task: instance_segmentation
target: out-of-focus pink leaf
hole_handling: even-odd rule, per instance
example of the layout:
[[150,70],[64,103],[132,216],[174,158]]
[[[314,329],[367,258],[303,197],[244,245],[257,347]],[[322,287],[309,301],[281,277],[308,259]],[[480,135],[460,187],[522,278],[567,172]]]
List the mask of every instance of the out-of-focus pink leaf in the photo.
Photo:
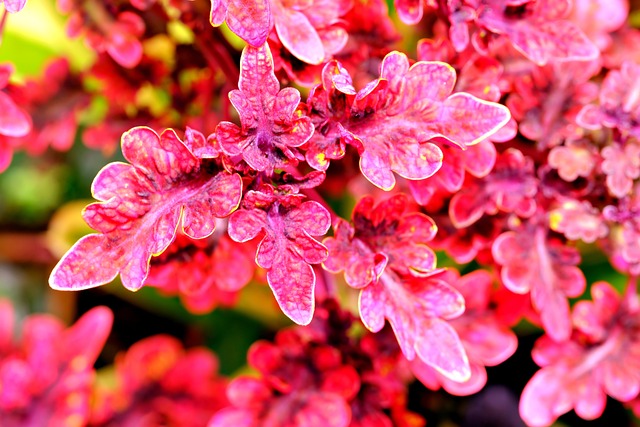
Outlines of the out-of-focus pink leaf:
[[226,21],[229,29],[249,44],[255,47],[261,46],[265,43],[269,33],[272,21],[271,8],[270,0],[211,0],[211,4],[210,21],[213,26],[218,26]]
[[477,221],[486,213],[495,214],[500,211],[507,212],[514,212],[523,217],[530,217],[535,211],[536,204],[533,198],[538,191],[537,180],[534,175],[534,166],[532,160],[513,148],[508,148],[498,158],[492,172],[480,180],[468,180],[466,186],[452,197],[449,207],[449,215],[454,225],[459,228],[467,227]]
[[597,97],[598,89],[596,84],[588,80],[600,71],[600,61],[594,61],[567,62],[551,64],[544,67],[536,67],[532,69],[529,75],[514,80],[514,90],[507,100],[507,104],[514,118],[518,121],[520,132],[527,138],[534,141],[540,148],[557,146],[564,142],[578,139],[586,131],[576,124],[576,116],[584,105],[590,103]]
[[592,206],[588,201],[579,202],[575,200],[566,200],[558,207],[549,212],[549,224],[551,229],[564,234],[570,240],[576,240],[580,239],[587,243],[592,243],[608,234],[609,230],[599,211]]
[[494,241],[492,251],[495,261],[502,266],[501,275],[502,281],[507,288],[513,292],[523,294],[531,292],[531,299],[534,307],[540,314],[544,329],[554,339],[560,341],[568,339],[571,333],[570,308],[566,297],[576,297],[582,294],[586,285],[585,276],[577,266],[580,260],[579,254],[575,249],[548,240],[544,229],[505,232]]
[[64,340],[64,344],[62,347],[62,359],[76,365],[85,365],[91,367],[97,359],[111,331],[114,316],[111,310],[103,306],[99,306],[93,308],[82,316],[75,324],[65,331]]
[[599,57],[599,50],[575,24],[565,19],[570,9],[570,0],[554,0],[524,1],[519,4],[514,4],[500,0],[483,0],[478,12],[477,22],[491,31],[500,34],[506,34],[513,46],[535,63],[542,66],[551,61],[591,60]]
[[8,353],[12,344],[13,340],[15,317],[13,306],[9,300],[0,299],[0,355]]
[[30,117],[19,107],[15,103],[7,94],[0,92],[0,135],[12,137],[18,137],[26,135],[30,132],[32,125]]
[[624,402],[634,399],[640,391],[640,364],[638,360],[638,300],[634,279],[629,285],[625,296],[622,300],[609,283],[601,282],[594,283],[591,289],[592,301],[581,301],[576,304],[573,315],[574,332],[569,341],[555,342],[548,335],[537,340],[532,353],[533,359],[543,368],[535,374],[524,389],[520,404],[520,413],[526,423],[533,426],[549,426],[561,415],[572,409],[582,418],[590,420],[599,417],[604,410],[607,395]]
[[603,127],[619,129],[622,133],[640,137],[640,65],[630,61],[625,61],[619,70],[611,70],[606,76],[602,84],[599,96],[599,106],[591,105],[585,105],[576,118],[578,124],[588,129],[599,129]]
[[422,19],[423,13],[423,0],[395,0],[394,3],[399,16],[400,20],[406,24],[411,25],[416,24]]
[[130,164],[112,162],[100,171],[92,185],[93,196],[100,202],[89,205],[84,212],[84,219],[100,234],[91,234],[80,239],[67,253],[53,270],[49,282],[54,289],[67,290],[84,289],[108,283],[120,273],[123,285],[128,289],[137,290],[143,285],[148,273],[150,258],[163,252],[175,237],[178,225],[182,224],[185,234],[193,238],[205,238],[215,230],[215,218],[228,216],[239,205],[243,183],[238,175],[203,167],[202,162],[194,156],[172,130],[166,130],[159,136],[147,127],[136,127],[125,133],[122,138],[122,152]]
[[606,182],[609,192],[617,198],[622,198],[628,195],[632,191],[634,180],[640,177],[640,144],[632,140],[623,145],[615,144],[604,147],[601,152],[603,160],[601,166],[603,172],[607,175]]
[[470,376],[469,361],[457,333],[446,320],[460,316],[464,310],[464,300],[461,294],[445,282],[435,277],[419,278],[408,277],[402,279],[394,272],[383,272],[379,280],[364,288],[360,293],[359,306],[361,318],[366,327],[373,332],[379,332],[384,325],[385,318],[389,320],[403,353],[411,361],[417,356],[425,363],[432,367],[446,377],[456,381],[466,381]]
[[4,5],[6,9],[9,13],[16,13],[23,9],[26,3],[26,0],[4,0]]
[[238,291],[252,280],[255,268],[255,249],[250,245],[236,243],[225,235],[213,235],[206,239],[194,240],[179,232],[176,239],[161,256],[152,258],[150,271],[146,284],[159,288],[162,293],[172,295],[178,294],[185,307],[193,313],[200,314],[209,312],[217,306],[231,306],[237,301]]
[[461,277],[457,272],[451,270],[440,276],[445,281],[461,292],[465,300],[465,312],[459,317],[449,320],[450,324],[458,334],[469,360],[472,375],[465,381],[455,381],[426,365],[421,360],[415,359],[411,364],[411,368],[418,378],[428,387],[436,390],[441,386],[450,393],[457,395],[466,395],[476,393],[485,385],[487,378],[485,366],[494,366],[504,361],[515,352],[517,345],[517,336],[506,326],[501,324],[491,306],[495,302],[491,296],[492,278],[486,271],[478,270]]
[[588,142],[574,142],[552,148],[549,153],[547,161],[549,165],[557,170],[559,177],[568,182],[572,182],[581,177],[588,177],[596,166],[597,155]]
[[280,195],[272,186],[265,186],[259,191],[250,191],[245,195],[242,208],[234,213],[229,220],[229,237],[238,242],[245,242],[265,232],[265,236],[260,243],[256,256],[256,263],[267,270],[267,279],[283,312],[298,324],[308,324],[312,319],[315,303],[314,297],[315,275],[310,264],[322,263],[327,258],[327,248],[311,237],[324,235],[330,227],[330,217],[325,208],[315,201],[302,201],[304,196],[297,194]]
[[300,11],[290,8],[285,7],[276,1],[275,16],[275,26],[278,36],[284,47],[288,50],[296,57],[305,63],[317,65],[322,63],[325,55],[322,40],[306,16]]

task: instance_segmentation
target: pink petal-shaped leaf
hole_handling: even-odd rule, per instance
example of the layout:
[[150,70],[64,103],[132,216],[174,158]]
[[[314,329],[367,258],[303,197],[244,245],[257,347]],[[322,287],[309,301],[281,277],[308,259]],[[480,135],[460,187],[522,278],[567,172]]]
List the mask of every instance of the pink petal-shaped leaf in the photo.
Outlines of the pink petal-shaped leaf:
[[469,363],[459,338],[454,329],[443,320],[460,316],[464,310],[464,301],[461,294],[443,281],[431,278],[418,278],[400,279],[395,273],[383,272],[378,283],[372,283],[361,291],[359,303],[360,314],[365,326],[374,332],[379,331],[384,325],[384,319],[388,318],[403,353],[409,360],[413,360],[417,354],[422,361],[430,365],[449,378],[461,381],[468,379],[470,375]]
[[0,135],[3,135],[11,137],[19,137],[27,135],[31,130],[32,125],[30,117],[21,109],[20,109],[8,95],[3,92],[0,92]]
[[113,322],[113,313],[107,307],[99,306],[92,309],[86,313],[70,328],[65,332],[64,345],[61,347],[64,353],[63,360],[67,360],[80,365],[93,366],[101,351],[110,333]]
[[322,41],[315,29],[304,14],[296,10],[283,7],[278,7],[275,22],[276,31],[284,47],[300,60],[309,64],[317,65],[323,62],[325,54]]
[[211,0],[210,23],[214,26],[219,26],[226,20],[230,30],[252,46],[257,47],[265,43],[269,33],[272,20],[271,11],[271,4],[269,0]]
[[56,289],[84,289],[107,283],[120,273],[124,287],[135,290],[143,285],[148,273],[150,257],[164,251],[173,240],[180,222],[186,234],[193,238],[204,238],[214,232],[215,218],[227,216],[239,205],[243,184],[239,176],[200,167],[202,162],[193,155],[172,130],[167,130],[159,136],[149,128],[139,127],[126,132],[122,139],[123,154],[132,164],[114,163],[108,165],[98,174],[92,186],[94,197],[100,201],[85,208],[84,217],[88,224],[100,233],[86,236],[70,249],[54,269],[50,278],[50,285]]
[[501,277],[506,287],[515,293],[525,293],[531,290],[531,297],[534,308],[540,313],[542,322],[546,332],[554,339],[560,341],[568,339],[571,333],[571,324],[569,306],[566,297],[576,297],[582,293],[586,285],[584,274],[576,265],[580,258],[575,249],[562,246],[560,244],[548,242],[544,230],[540,229],[535,231],[507,232],[497,238],[491,251],[497,263],[502,266]]
[[546,427],[551,425],[557,418],[561,414],[569,410],[571,406],[558,404],[562,401],[558,399],[561,392],[562,384],[560,381],[561,376],[551,370],[544,369],[537,372],[528,383],[523,392],[520,402],[520,415],[527,424],[533,427]]
[[432,219],[421,213],[405,212],[408,201],[405,195],[398,195],[380,202],[375,208],[373,198],[365,197],[354,207],[353,218],[353,227],[341,219],[336,222],[334,237],[326,238],[324,243],[329,251],[329,257],[323,265],[330,271],[337,272],[344,270],[347,283],[354,288],[362,288],[378,278],[388,266],[398,273],[417,276],[428,274],[435,269],[435,253],[425,244],[435,236],[436,226]]
[[409,25],[417,24],[422,18],[423,14],[423,5],[421,0],[395,0],[395,4],[400,20],[406,24]]
[[462,382],[470,378],[471,373],[467,356],[458,336],[453,327],[443,320],[437,318],[429,321],[425,326],[425,330],[415,344],[416,353],[421,360],[427,364],[433,367],[440,373],[453,381]]
[[493,32],[506,35],[514,46],[517,49],[535,63],[542,66],[552,60],[561,61],[579,60],[584,61],[595,59],[599,56],[599,50],[577,26],[568,20],[561,19],[562,12],[551,13],[549,8],[553,7],[553,3],[546,1],[533,5],[537,10],[531,12],[529,18],[517,19],[511,19],[506,13],[504,3],[492,1],[493,5],[482,10],[478,17],[479,22]]
[[301,427],[305,426],[314,427],[345,427],[349,426],[351,419],[351,410],[349,405],[345,399],[336,394],[330,393],[316,392],[306,400],[302,406],[296,413],[294,419],[295,427]]
[[458,228],[465,228],[476,222],[486,213],[494,214],[499,211],[508,212],[514,212],[523,217],[530,217],[535,211],[535,201],[533,197],[538,191],[537,179],[535,178],[533,161],[514,148],[509,148],[498,156],[494,167],[490,174],[479,180],[467,180],[465,187],[453,195],[449,207],[449,215],[454,225]]
[[250,191],[245,195],[244,208],[237,211],[230,217],[228,231],[231,238],[239,243],[256,237],[263,229],[266,234],[259,245],[256,257],[257,264],[267,270],[267,279],[283,312],[298,324],[308,324],[312,319],[314,308],[314,297],[315,275],[310,264],[322,263],[327,258],[327,248],[311,237],[326,234],[330,225],[330,217],[325,208],[315,201],[300,202],[302,196],[296,194],[278,195],[272,187],[266,186],[262,191]]
[[241,127],[229,122],[222,122],[217,126],[215,139],[224,153],[230,156],[241,155],[248,165],[255,170],[272,173],[274,169],[289,164],[295,165],[301,156],[296,149],[308,141],[314,132],[314,128],[309,117],[304,116],[296,110],[301,100],[299,92],[293,88],[285,88],[281,90],[278,80],[275,75],[273,59],[267,43],[257,48],[247,46],[242,52],[239,89],[229,92],[229,99],[240,115]]
[[0,352],[7,355],[13,340],[15,316],[13,306],[9,300],[0,299]]
[[23,9],[26,3],[26,0],[4,0],[4,5],[6,9],[9,13],[16,13]]
[[267,279],[269,284],[279,305],[284,313],[296,323],[302,325],[306,325],[310,323],[312,319],[315,305],[314,290],[315,284],[315,275],[311,266],[297,254],[287,251],[280,253],[274,253],[271,255],[277,258],[268,266]]
[[254,412],[243,408],[224,408],[216,413],[206,426],[209,427],[225,427],[229,426],[240,427],[258,427],[258,422],[255,418]]
[[[328,132],[326,147],[333,147],[331,140],[337,138],[356,147],[361,155],[360,170],[375,185],[388,191],[395,186],[394,172],[407,179],[418,180],[428,178],[438,170],[442,163],[442,150],[428,141],[436,137],[445,139],[462,148],[475,144],[496,132],[510,120],[510,114],[506,107],[478,99],[468,94],[460,93],[452,94],[456,77],[452,66],[438,62],[418,62],[411,66],[406,55],[394,51],[384,58],[379,79],[370,83],[355,95],[340,92],[336,83],[345,79],[340,65],[334,62],[327,65],[323,72],[323,90],[316,90],[317,98],[312,97],[309,101],[318,111],[329,111],[331,116],[324,121],[337,122],[345,132]],[[321,146],[317,137],[314,146],[315,151]],[[322,107],[323,102],[329,105]]]
[[603,383],[604,389],[608,395],[620,401],[626,402],[636,398],[640,390],[640,377],[637,371],[638,363],[632,364],[624,364],[613,360],[602,364],[603,378]]

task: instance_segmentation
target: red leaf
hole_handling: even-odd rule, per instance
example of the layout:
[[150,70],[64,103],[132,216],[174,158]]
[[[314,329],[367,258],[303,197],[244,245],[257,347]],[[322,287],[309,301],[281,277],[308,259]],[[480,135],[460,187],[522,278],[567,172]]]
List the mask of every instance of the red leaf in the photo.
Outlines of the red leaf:
[[[322,145],[332,146],[337,138],[356,147],[361,155],[360,168],[365,177],[377,186],[388,191],[396,185],[393,171],[408,179],[417,180],[429,177],[439,169],[442,162],[442,151],[428,140],[441,137],[463,148],[475,144],[496,132],[509,121],[510,115],[506,107],[479,99],[464,93],[452,94],[456,78],[455,71],[448,64],[437,62],[418,62],[410,67],[408,59],[403,53],[392,52],[384,58],[381,68],[381,76],[356,93],[352,86],[350,77],[337,62],[328,63],[324,70],[322,90],[316,90],[309,103],[322,112],[330,111],[332,116],[324,118],[324,126],[337,122],[341,127],[330,127],[324,139],[313,139],[311,149],[315,155],[323,152]],[[330,105],[323,108],[320,104],[324,101]]]
[[242,188],[241,177],[223,172],[210,173],[182,142],[172,130],[167,130],[159,136],[148,127],[136,127],[125,133],[122,138],[122,150],[125,157],[132,164],[112,163],[101,170],[93,182],[92,191],[98,202],[90,205],[85,209],[84,218],[100,234],[91,234],[78,241],[59,262],[52,272],[49,282],[54,289],[65,290],[84,289],[108,283],[120,272],[123,285],[131,290],[137,290],[143,285],[148,274],[150,258],[163,252],[175,237],[177,227],[181,223],[185,234],[193,238],[205,238],[215,230],[215,218],[229,215],[239,204]]
[[328,271],[337,272],[344,270],[347,283],[354,288],[362,288],[377,280],[387,266],[400,274],[409,274],[417,276],[428,274],[435,269],[435,253],[425,244],[435,236],[436,228],[435,223],[426,215],[415,212],[405,212],[408,202],[406,195],[397,195],[374,206],[374,198],[366,197],[360,200],[353,212],[353,227],[343,220],[339,219],[335,226],[335,236],[323,240],[329,251],[329,256],[323,265]]
[[245,242],[259,235],[263,230],[266,234],[259,245],[256,257],[256,264],[268,270],[267,279],[283,312],[296,323],[306,325],[311,321],[315,304],[314,297],[315,275],[310,264],[320,263],[327,258],[327,248],[311,237],[324,235],[330,227],[330,215],[319,203],[312,201],[301,202],[304,196],[296,194],[279,195],[272,186],[264,186],[261,191],[248,191],[243,202],[243,208],[234,213],[229,220],[229,237],[238,242]]
[[303,116],[297,110],[300,100],[299,91],[293,88],[280,89],[279,83],[274,73],[274,65],[269,46],[265,44],[257,49],[247,45],[242,54],[239,89],[229,93],[229,99],[240,115],[241,127],[229,122],[220,122],[216,130],[216,139],[225,154],[232,156],[241,155],[248,165],[255,170],[273,173],[274,169],[290,163],[297,164],[297,159],[303,157],[295,150],[310,139],[314,131],[310,118]]

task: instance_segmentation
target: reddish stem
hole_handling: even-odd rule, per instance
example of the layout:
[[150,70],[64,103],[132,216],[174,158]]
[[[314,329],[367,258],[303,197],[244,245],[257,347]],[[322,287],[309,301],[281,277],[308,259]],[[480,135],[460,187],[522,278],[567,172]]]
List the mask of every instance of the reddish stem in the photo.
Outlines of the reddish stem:
[[211,38],[203,32],[202,34],[198,34],[195,40],[196,45],[203,55],[207,63],[213,70],[220,69],[226,77],[228,82],[232,85],[235,85],[239,79],[239,70],[233,58],[225,46],[218,40],[220,37]]

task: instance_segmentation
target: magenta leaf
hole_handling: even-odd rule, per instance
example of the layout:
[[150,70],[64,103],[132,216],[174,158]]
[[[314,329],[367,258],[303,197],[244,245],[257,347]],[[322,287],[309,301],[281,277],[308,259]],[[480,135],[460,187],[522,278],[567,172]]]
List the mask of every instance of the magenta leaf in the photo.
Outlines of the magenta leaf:
[[620,297],[610,284],[598,281],[591,288],[592,301],[581,301],[576,304],[573,315],[574,330],[570,340],[556,343],[546,335],[537,341],[532,352],[533,359],[543,368],[535,374],[524,389],[520,404],[520,414],[527,424],[533,426],[549,426],[561,415],[572,409],[582,418],[590,420],[601,416],[606,404],[606,394],[624,403],[636,398],[640,390],[640,371],[637,321],[639,312],[635,285],[630,283],[624,298]]
[[329,256],[323,265],[328,271],[337,272],[344,270],[347,283],[354,288],[362,288],[377,280],[387,266],[402,275],[410,274],[417,276],[428,274],[435,269],[436,260],[433,251],[425,244],[435,236],[436,226],[432,219],[423,214],[415,212],[407,212],[408,199],[401,193],[374,206],[374,198],[367,196],[360,200],[353,212],[353,226],[340,218],[335,225],[335,236],[327,238],[323,241],[329,252]]
[[550,167],[557,169],[559,177],[568,182],[572,182],[581,177],[588,177],[595,167],[596,163],[597,155],[592,147],[585,143],[574,142],[570,143],[565,142],[565,145],[553,147],[549,153],[547,161]]
[[465,309],[464,300],[461,294],[445,282],[436,277],[418,278],[409,277],[401,279],[398,275],[392,272],[383,272],[379,281],[371,284],[363,289],[360,294],[359,305],[361,318],[366,327],[373,332],[379,332],[384,325],[385,318],[389,320],[405,357],[411,361],[417,355],[421,361],[432,367],[447,378],[460,382],[468,379],[471,374],[468,359],[458,335],[453,328],[445,319],[452,319],[461,315]]
[[500,322],[494,308],[496,302],[492,295],[492,276],[484,270],[477,270],[462,277],[454,270],[448,270],[446,274],[440,277],[450,284],[462,294],[465,300],[465,311],[461,316],[448,321],[459,336],[468,357],[471,370],[471,376],[467,381],[461,382],[453,381],[415,359],[411,365],[412,369],[421,381],[430,388],[437,389],[441,386],[450,393],[456,395],[469,395],[477,392],[485,385],[487,378],[485,366],[494,366],[500,364],[514,353],[517,347],[517,337],[509,328]]
[[576,25],[566,19],[571,4],[569,0],[551,0],[508,2],[500,0],[482,0],[482,6],[478,10],[477,22],[492,32],[506,35],[514,47],[535,63],[541,66],[553,60],[560,61],[580,60],[582,61],[596,59],[599,55],[599,50]]
[[101,170],[94,180],[91,191],[98,202],[87,206],[84,212],[85,221],[99,233],[83,237],[69,250],[54,269],[49,281],[52,288],[62,290],[78,290],[97,286],[110,282],[120,273],[123,285],[130,290],[136,290],[143,286],[149,270],[150,258],[163,252],[174,239],[179,223],[187,236],[198,239],[209,236],[215,230],[215,219],[227,216],[238,207],[243,189],[240,176],[203,166],[172,130],[166,130],[159,136],[148,127],[136,127],[122,135],[122,149],[124,156],[130,163],[111,163]]
[[216,139],[225,154],[232,156],[241,156],[252,169],[272,173],[274,169],[290,163],[295,165],[302,156],[296,149],[309,140],[314,131],[310,118],[303,116],[297,108],[300,101],[300,95],[297,89],[291,88],[281,89],[274,72],[273,60],[268,45],[265,44],[258,48],[247,46],[242,52],[239,89],[229,93],[229,99],[240,115],[241,127],[229,122],[220,122],[216,130]]
[[423,13],[423,4],[422,0],[396,0],[394,1],[400,20],[406,24],[411,25],[416,24],[422,19]]
[[[332,55],[341,51],[347,43],[349,35],[344,27],[347,23],[343,16],[353,7],[353,2],[349,0],[294,0],[292,1],[273,1],[273,19],[275,23],[275,31],[281,43],[291,55],[303,62],[302,66],[295,67],[291,64],[283,65],[287,69],[287,73],[295,80],[302,82],[306,79],[301,77],[305,64],[313,65],[319,65],[331,58]],[[309,85],[316,84],[318,68],[309,76]]]
[[[310,99],[309,103],[314,106],[326,99],[328,107],[315,109],[331,112],[331,117],[325,117],[321,130],[325,143],[320,139],[313,140],[315,157],[324,152],[321,146],[335,147],[336,139],[354,145],[360,154],[360,168],[365,177],[375,185],[385,190],[391,190],[395,184],[394,172],[407,179],[416,180],[431,177],[442,165],[442,150],[428,140],[438,137],[443,138],[462,148],[475,144],[496,132],[509,121],[510,115],[506,107],[479,99],[464,93],[452,94],[456,78],[454,69],[445,63],[420,61],[411,66],[406,55],[394,51],[385,57],[381,67],[380,78],[371,82],[357,93],[353,87],[350,77],[338,62],[328,63],[324,70],[322,89],[314,92],[320,99]],[[332,148],[329,153],[337,152]]]
[[640,144],[631,139],[622,146],[619,144],[615,144],[604,147],[601,152],[603,160],[601,166],[602,170],[607,176],[606,181],[607,187],[612,195],[621,199],[632,192],[634,180],[640,177]]
[[624,134],[630,134],[636,137],[640,137],[640,101],[638,94],[640,90],[639,82],[640,76],[640,65],[630,61],[625,61],[619,70],[611,70],[606,76],[602,84],[599,96],[599,106],[591,105],[584,106],[576,118],[577,123],[588,129],[599,129],[603,127],[619,129]]
[[274,10],[275,27],[279,38],[285,48],[290,51],[293,55],[302,61],[311,64],[317,65],[322,63],[325,55],[322,40],[305,14],[300,11],[290,7],[286,7],[278,1]]
[[210,21],[213,26],[220,26],[225,20],[230,30],[252,46],[258,47],[264,44],[269,34],[272,20],[270,0],[211,0],[211,4]]
[[596,84],[588,80],[600,71],[600,62],[596,61],[559,63],[534,68],[528,76],[514,82],[514,91],[507,100],[507,104],[514,118],[518,121],[521,134],[531,140],[536,141],[539,147],[554,147],[566,140],[575,140],[585,132],[575,123],[575,117],[584,105],[592,101],[597,95],[598,89]]
[[23,9],[26,3],[26,0],[4,0],[4,5],[8,13],[16,13]]
[[609,230],[600,212],[587,201],[580,202],[572,199],[563,202],[559,207],[554,209],[549,212],[549,224],[551,229],[564,234],[570,240],[576,240],[580,239],[587,243],[594,243],[598,238],[603,238],[608,234]]
[[19,107],[15,103],[7,94],[0,92],[0,135],[15,137],[19,137],[27,135],[31,130],[32,123],[30,117]]
[[315,304],[314,297],[315,275],[310,264],[319,264],[327,258],[327,248],[311,237],[324,235],[330,227],[330,216],[326,209],[314,201],[302,201],[304,196],[297,194],[280,195],[272,186],[265,186],[259,191],[250,191],[245,195],[242,208],[234,213],[229,220],[229,237],[238,242],[244,242],[252,239],[264,232],[264,237],[260,242],[256,256],[256,263],[267,270],[267,279],[283,312],[298,324],[306,325],[311,321]]
[[499,211],[508,212],[514,212],[522,217],[529,217],[535,212],[536,204],[534,198],[538,190],[538,184],[534,174],[534,168],[533,161],[514,148],[509,148],[498,156],[493,172],[481,179],[467,181],[467,185],[452,197],[449,207],[449,214],[452,222],[458,228],[465,228],[475,223],[486,213],[496,215]]
[[534,307],[540,314],[544,329],[553,339],[560,341],[568,339],[571,333],[570,307],[566,297],[576,297],[582,294],[586,285],[585,276],[577,266],[580,260],[580,256],[576,249],[548,240],[544,228],[533,230],[510,231],[502,234],[494,242],[492,252],[496,262],[502,266],[501,275],[502,281],[507,288],[513,292],[523,294],[531,292],[531,300]]

